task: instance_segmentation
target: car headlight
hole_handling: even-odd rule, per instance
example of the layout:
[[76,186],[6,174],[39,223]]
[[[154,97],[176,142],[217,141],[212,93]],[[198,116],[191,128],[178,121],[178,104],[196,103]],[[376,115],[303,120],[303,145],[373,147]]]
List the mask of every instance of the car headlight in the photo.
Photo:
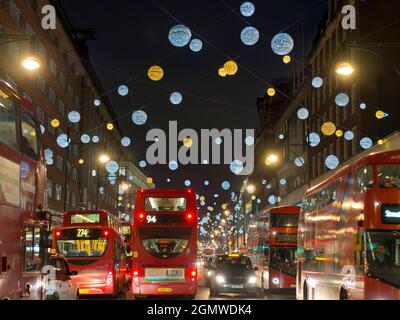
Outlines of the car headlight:
[[275,277],[272,279],[272,283],[275,285],[279,285],[280,281],[279,278]]
[[207,274],[208,277],[210,277],[212,273],[211,271],[208,271]]
[[251,284],[255,284],[257,282],[257,278],[255,276],[251,276],[250,278],[249,276],[248,283]]
[[221,284],[224,283],[225,283],[225,278],[223,276],[219,275],[215,277],[217,278],[216,279],[217,283]]

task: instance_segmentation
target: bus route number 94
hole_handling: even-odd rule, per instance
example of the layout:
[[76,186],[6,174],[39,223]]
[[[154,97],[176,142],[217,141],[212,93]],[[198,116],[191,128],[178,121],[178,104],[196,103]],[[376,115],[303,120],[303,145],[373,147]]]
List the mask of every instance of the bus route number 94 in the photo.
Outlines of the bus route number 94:
[[154,215],[147,215],[146,219],[148,224],[156,224],[157,222],[157,217]]

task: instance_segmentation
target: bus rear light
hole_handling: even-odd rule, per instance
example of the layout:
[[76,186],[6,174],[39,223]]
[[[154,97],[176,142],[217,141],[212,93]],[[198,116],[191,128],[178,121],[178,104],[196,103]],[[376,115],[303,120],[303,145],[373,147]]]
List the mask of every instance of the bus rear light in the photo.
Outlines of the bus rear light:
[[107,281],[107,283],[112,283],[113,281],[113,273],[111,270],[108,274]]
[[139,275],[139,271],[138,270],[134,270],[133,272],[133,276],[136,277]]
[[110,233],[106,230],[105,232],[104,230],[104,236],[108,236],[109,234]]
[[142,222],[145,220],[146,216],[147,215],[143,212],[139,212],[137,215],[139,221]]
[[198,271],[195,270],[191,271],[190,275],[191,273],[191,277],[196,277],[197,276],[197,272]]
[[61,232],[60,231],[56,231],[56,237],[60,237],[61,236]]
[[193,221],[194,217],[194,214],[190,212],[189,212],[185,214],[185,219],[189,222]]

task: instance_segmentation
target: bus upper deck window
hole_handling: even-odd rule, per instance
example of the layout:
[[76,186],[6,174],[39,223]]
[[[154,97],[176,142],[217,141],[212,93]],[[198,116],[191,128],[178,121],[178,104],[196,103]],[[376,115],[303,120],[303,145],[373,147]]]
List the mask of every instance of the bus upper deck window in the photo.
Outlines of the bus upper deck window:
[[368,166],[358,170],[357,174],[356,183],[356,190],[359,192],[363,192],[373,187],[373,180],[372,167]]
[[398,165],[386,165],[384,166],[378,166],[379,187],[385,189],[400,189],[400,166]]
[[16,121],[16,116],[15,103],[5,92],[0,89],[0,142],[5,144],[13,148],[18,150],[17,136]]
[[38,161],[38,146],[37,131],[36,131],[34,118],[29,114],[25,111],[23,109],[21,113],[22,115],[21,127],[22,129],[22,145],[24,154],[33,159]]

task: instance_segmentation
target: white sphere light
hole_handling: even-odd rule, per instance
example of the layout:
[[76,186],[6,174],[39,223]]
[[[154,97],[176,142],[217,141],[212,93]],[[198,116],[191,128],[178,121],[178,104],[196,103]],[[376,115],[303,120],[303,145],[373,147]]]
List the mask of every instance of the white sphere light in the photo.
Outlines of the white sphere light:
[[344,134],[344,138],[349,141],[354,139],[354,135],[353,131],[346,131]]
[[240,11],[243,16],[248,17],[252,16],[255,12],[255,5],[251,2],[245,2],[241,4]]
[[125,96],[129,93],[129,89],[126,85],[122,85],[118,87],[118,94],[121,96]]
[[76,111],[72,111],[68,113],[68,120],[72,123],[76,124],[77,122],[78,124],[81,118],[80,113]]
[[319,145],[321,140],[319,135],[317,133],[313,132],[311,132],[308,137],[307,141],[311,147],[315,147]]
[[248,26],[250,27],[245,27],[242,31],[240,36],[241,38],[241,40],[245,45],[250,46],[254,45],[258,42],[260,35],[258,30],[254,27]]
[[54,159],[51,157],[47,158],[45,158],[46,164],[50,166],[54,164]]
[[97,107],[99,107],[101,105],[101,101],[99,99],[95,99],[94,101],[94,105]]
[[360,109],[363,110],[364,110],[368,107],[367,106],[365,103],[361,103],[360,105]]
[[142,168],[145,168],[147,165],[146,161],[143,160],[139,162],[139,166]]
[[170,161],[168,165],[170,170],[173,171],[177,170],[178,169],[178,165],[177,161],[173,160],[171,161]]
[[239,160],[235,160],[230,164],[230,168],[231,172],[235,174],[235,175],[239,175],[243,170],[244,168],[243,163]]
[[42,125],[40,125],[40,129],[42,136],[45,132],[45,127]]
[[268,203],[272,205],[276,204],[277,200],[277,198],[273,195],[271,195],[268,199]]
[[67,148],[69,145],[71,141],[71,139],[66,135],[68,134],[60,134],[57,138],[57,144],[62,148]]
[[304,166],[305,162],[304,158],[302,157],[296,157],[296,158],[294,162],[297,167],[301,167]]
[[171,94],[170,98],[170,102],[175,105],[179,105],[183,100],[182,94],[178,92],[175,92]]
[[207,179],[205,182],[204,180],[204,185],[207,186],[209,185],[209,181]]
[[94,143],[98,143],[100,140],[99,136],[96,135],[92,137],[92,142]]
[[90,136],[88,134],[84,134],[80,136],[82,137],[80,138],[82,143],[84,144],[88,144],[91,140]]
[[124,147],[129,147],[131,143],[131,139],[128,137],[123,137],[121,140],[121,145]]
[[274,53],[282,56],[287,55],[293,50],[294,46],[294,42],[292,38],[289,34],[285,33],[280,33],[276,35],[275,35],[271,42],[271,47]]
[[348,105],[350,101],[350,99],[348,95],[344,93],[340,93],[335,97],[335,101],[336,105],[341,106],[339,107],[344,107]]
[[132,116],[132,120],[134,124],[139,125],[144,125],[147,121],[147,114],[143,111],[142,110],[138,110],[138,111],[133,112]]
[[287,180],[283,178],[281,179],[280,180],[280,184],[281,186],[285,186],[287,184]]
[[254,145],[255,142],[254,137],[250,136],[248,136],[247,138],[246,136],[245,143],[247,146],[251,146]]
[[190,187],[191,185],[191,181],[190,180],[186,180],[184,183],[184,184],[186,187]]
[[373,142],[369,137],[365,137],[360,140],[360,146],[364,149],[366,150],[371,148],[373,146]]
[[300,108],[297,112],[297,117],[301,120],[306,120],[309,116],[309,111],[305,108]]
[[176,25],[170,29],[168,38],[172,45],[176,46],[177,47],[183,47],[187,45],[190,41],[192,34],[189,28],[183,25]]
[[320,88],[322,87],[324,82],[322,78],[320,77],[314,77],[312,81],[312,86],[315,88]]
[[228,181],[224,181],[221,185],[222,189],[224,190],[228,190],[230,187],[230,183]]
[[111,174],[115,174],[119,169],[119,164],[115,161],[111,160],[107,162],[106,167],[106,171]]
[[325,163],[325,164],[327,168],[332,170],[336,169],[339,165],[340,162],[338,158],[334,155],[330,155],[326,158]]
[[190,45],[190,49],[194,52],[198,52],[202,50],[203,44],[201,40],[199,39],[193,39],[192,41],[191,39]]

